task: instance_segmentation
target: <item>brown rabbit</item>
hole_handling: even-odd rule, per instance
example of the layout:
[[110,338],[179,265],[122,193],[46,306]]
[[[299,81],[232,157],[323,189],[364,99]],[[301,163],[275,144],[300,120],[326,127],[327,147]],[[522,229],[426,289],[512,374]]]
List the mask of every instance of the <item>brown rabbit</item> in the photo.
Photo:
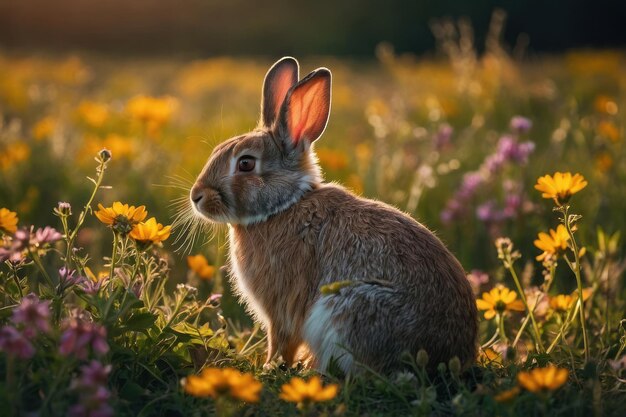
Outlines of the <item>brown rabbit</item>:
[[[230,257],[234,286],[254,317],[263,324],[268,336],[268,363],[279,353],[287,364],[293,363],[300,347],[308,349],[313,366],[324,372],[332,359],[347,373],[356,371],[361,363],[382,373],[401,367],[401,353],[407,351],[414,354],[420,349],[428,351],[432,366],[456,356],[467,366],[476,356],[477,312],[472,291],[459,262],[433,233],[406,214],[384,203],[359,197],[336,184],[324,183],[312,145],[325,129],[329,117],[331,98],[331,72],[325,68],[316,69],[298,82],[299,66],[295,59],[286,57],[274,64],[265,77],[260,125],[252,132],[229,139],[215,148],[189,194],[196,212],[211,222],[229,223]],[[322,285],[344,280],[353,282],[330,295],[321,295]]]

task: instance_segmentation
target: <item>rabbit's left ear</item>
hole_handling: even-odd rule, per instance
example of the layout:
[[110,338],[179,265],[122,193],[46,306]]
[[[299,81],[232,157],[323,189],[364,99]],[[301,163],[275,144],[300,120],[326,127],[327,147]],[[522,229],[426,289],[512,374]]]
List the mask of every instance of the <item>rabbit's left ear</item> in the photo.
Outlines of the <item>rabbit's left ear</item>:
[[265,77],[262,94],[261,123],[262,127],[270,128],[276,120],[282,105],[289,90],[298,82],[299,74],[299,65],[296,59],[291,57],[284,57],[275,63],[268,71]]
[[308,75],[295,85],[287,94],[282,106],[278,122],[279,136],[290,143],[294,147],[302,142],[311,143],[320,137],[326,127],[330,113],[331,99],[331,72],[325,68],[319,68]]

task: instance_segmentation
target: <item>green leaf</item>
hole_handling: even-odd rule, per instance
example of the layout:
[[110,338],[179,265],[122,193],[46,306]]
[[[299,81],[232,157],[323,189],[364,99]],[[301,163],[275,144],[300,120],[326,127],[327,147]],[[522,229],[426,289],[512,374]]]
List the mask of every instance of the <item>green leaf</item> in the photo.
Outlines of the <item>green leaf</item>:
[[154,324],[157,319],[157,315],[148,311],[137,311],[132,314],[124,324],[125,330],[140,331],[145,331]]

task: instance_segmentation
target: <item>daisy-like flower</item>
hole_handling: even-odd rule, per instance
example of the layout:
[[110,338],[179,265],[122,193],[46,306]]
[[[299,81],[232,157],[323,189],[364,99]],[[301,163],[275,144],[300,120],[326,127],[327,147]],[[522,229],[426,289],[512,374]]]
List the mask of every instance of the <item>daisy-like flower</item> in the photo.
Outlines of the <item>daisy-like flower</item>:
[[215,271],[215,267],[208,264],[208,260],[201,254],[197,254],[199,255],[188,256],[187,261],[188,267],[200,278],[205,280],[209,280],[213,278]]
[[515,387],[497,394],[494,398],[496,402],[502,403],[506,403],[511,401],[517,397],[520,392],[520,390],[519,386],[515,386]]
[[489,292],[484,292],[481,299],[476,300],[478,309],[485,311],[484,315],[485,319],[489,320],[496,316],[496,314],[501,314],[507,311],[524,311],[525,307],[522,301],[517,299],[517,294],[506,287],[500,286],[496,286]]
[[338,384],[329,384],[324,387],[322,385],[321,378],[318,376],[314,376],[307,382],[301,378],[297,377],[292,378],[287,384],[282,385],[279,397],[286,401],[305,405],[315,402],[322,402],[331,400],[338,394]]
[[567,203],[571,196],[586,187],[588,183],[583,176],[577,173],[573,175],[568,172],[564,173],[556,172],[553,176],[547,175],[540,177],[535,185],[535,189],[542,192],[542,198],[552,198],[555,202],[557,206],[561,206],[566,203]]
[[16,232],[17,228],[18,218],[16,213],[11,211],[6,208],[0,208],[0,230],[6,233],[12,234]]
[[559,224],[556,230],[550,229],[549,233],[540,232],[538,235],[538,239],[534,241],[536,247],[544,252],[536,257],[537,261],[542,261],[549,257],[557,256],[562,253],[567,249],[570,237],[565,226],[561,224]]
[[197,397],[210,397],[215,398],[226,396],[235,400],[239,400],[250,403],[255,403],[259,401],[262,384],[254,378],[252,374],[248,373],[242,373],[236,369],[232,368],[205,368],[200,375],[192,375],[186,378],[182,381],[185,392]]
[[[578,291],[576,290],[570,294],[561,294],[551,297],[550,296],[549,304],[552,309],[558,311],[565,311],[569,310],[572,306],[578,299]],[[587,300],[591,296],[592,292],[592,288],[583,288],[583,302]]]
[[566,369],[557,367],[553,365],[550,365],[542,368],[536,368],[528,372],[523,371],[518,374],[518,381],[521,386],[527,390],[534,393],[554,391],[566,383],[570,372]]
[[164,226],[156,221],[157,220],[153,217],[145,222],[142,222],[135,225],[130,233],[130,237],[140,244],[147,245],[163,242],[165,240],[170,236],[171,230],[171,226]]
[[95,211],[94,213],[101,222],[113,228],[117,232],[124,234],[128,234],[133,228],[137,224],[143,221],[147,216],[147,212],[144,205],[137,207],[127,205],[118,201],[113,203],[111,207],[105,207],[101,204],[98,205],[99,210]]

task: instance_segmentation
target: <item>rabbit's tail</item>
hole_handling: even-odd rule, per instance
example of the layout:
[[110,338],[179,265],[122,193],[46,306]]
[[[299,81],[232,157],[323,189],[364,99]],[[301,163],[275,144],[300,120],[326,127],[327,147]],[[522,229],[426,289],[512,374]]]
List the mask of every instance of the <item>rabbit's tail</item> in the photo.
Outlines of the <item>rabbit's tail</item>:
[[323,373],[333,361],[345,374],[358,372],[364,368],[370,368],[378,372],[387,373],[402,367],[402,352],[408,352],[415,355],[419,349],[425,348],[432,360],[431,366],[436,366],[439,361],[445,361],[457,355],[463,364],[475,358],[475,333],[458,321],[459,315],[465,315],[457,306],[454,312],[446,311],[427,312],[419,309],[419,304],[412,295],[391,287],[374,283],[359,283],[341,289],[337,293],[322,297],[316,301],[305,323],[303,336],[314,358],[313,365]]

